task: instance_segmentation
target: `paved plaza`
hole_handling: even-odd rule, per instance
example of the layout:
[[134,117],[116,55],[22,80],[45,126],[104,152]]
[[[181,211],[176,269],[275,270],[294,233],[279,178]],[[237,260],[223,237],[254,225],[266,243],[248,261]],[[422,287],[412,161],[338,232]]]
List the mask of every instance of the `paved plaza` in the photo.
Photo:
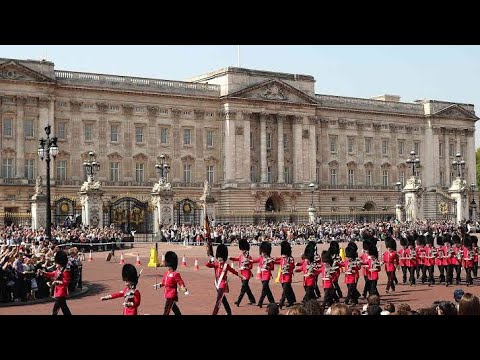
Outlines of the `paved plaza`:
[[[122,315],[122,299],[103,301],[99,300],[102,295],[122,290],[124,286],[121,277],[120,255],[122,251],[126,262],[134,264],[139,253],[142,265],[136,267],[143,270],[138,287],[142,297],[139,313],[143,315],[162,315],[165,300],[163,289],[154,291],[153,284],[160,281],[165,268],[147,268],[151,248],[151,244],[136,244],[134,248],[116,252],[117,262],[105,262],[106,252],[93,253],[93,262],[84,261],[84,281],[89,290],[86,294],[67,301],[73,315]],[[217,293],[214,284],[214,271],[203,266],[208,262],[204,246],[185,246],[178,244],[159,243],[159,256],[169,250],[175,251],[179,257],[179,270],[191,295],[186,296],[179,291],[179,306],[183,315],[211,315]],[[412,286],[399,284],[396,291],[386,294],[386,273],[382,269],[378,286],[381,295],[382,305],[390,301],[397,305],[404,302],[410,304],[413,309],[430,306],[434,300],[453,300],[453,289],[461,288],[480,297],[480,281],[476,279],[473,287],[466,288],[465,283],[448,287],[441,285],[430,286],[419,284]],[[245,296],[240,307],[235,306],[233,302],[237,299],[241,284],[240,279],[229,274],[230,293],[226,295],[234,315],[265,315],[267,299],[262,309],[247,304],[248,300]],[[50,315],[53,305],[52,301],[46,303],[0,308],[0,315]],[[292,285],[298,301],[302,300],[304,293],[302,282],[303,273],[295,273],[294,280]],[[261,282],[253,277],[249,283],[258,302],[261,290]],[[272,280],[270,284],[275,300],[279,301],[281,294],[281,286]],[[300,256],[304,249],[303,246],[293,246],[293,255],[296,261],[300,261]],[[229,255],[234,256],[240,253],[236,245],[229,248]],[[343,274],[340,278],[340,285],[345,296],[347,292]],[[280,256],[280,246],[273,246],[272,257]],[[258,257],[258,247],[252,246],[251,253],[254,257]],[[199,272],[194,270],[194,262],[197,257],[200,268]],[[186,255],[187,267],[181,267],[182,256]],[[359,282],[359,292],[363,289],[364,282],[362,277]],[[319,252],[329,246],[325,244],[317,246]],[[362,306],[367,301],[361,298],[358,306]],[[397,276],[401,282],[401,272],[397,270]],[[219,314],[226,314],[222,306]],[[278,270],[277,265],[273,274],[276,275]],[[383,252],[385,248],[380,249],[380,241],[377,247]],[[358,242],[360,252],[362,247]],[[285,308],[281,313],[287,313]],[[462,272],[463,280],[466,275]],[[439,270],[435,269],[437,276]],[[253,270],[256,272],[256,264]],[[238,269],[237,263],[234,268]]]

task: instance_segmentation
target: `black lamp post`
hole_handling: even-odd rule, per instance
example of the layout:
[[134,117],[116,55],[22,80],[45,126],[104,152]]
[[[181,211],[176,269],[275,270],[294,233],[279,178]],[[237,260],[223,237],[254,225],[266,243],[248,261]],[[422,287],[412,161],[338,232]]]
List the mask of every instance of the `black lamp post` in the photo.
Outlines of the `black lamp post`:
[[408,158],[406,162],[410,167],[411,164],[412,168],[412,175],[415,176],[415,170],[416,166],[418,168],[420,164],[420,159],[417,158],[414,150],[413,149],[410,153],[410,158]]
[[167,181],[167,176],[170,170],[170,164],[169,166],[166,160],[166,156],[163,154],[159,156],[160,160],[159,163],[156,164],[155,167],[160,178],[160,182],[162,183],[166,183]]
[[396,185],[396,188],[399,193],[398,203],[400,206],[403,202],[402,195],[402,183],[400,182],[396,182],[395,187]]
[[470,212],[471,210],[470,216],[470,220],[475,221],[476,213],[476,209],[475,194],[476,186],[473,182],[470,186],[471,194],[472,199],[470,203]]
[[309,186],[311,190],[311,203],[310,207],[313,208],[314,208],[314,191],[315,185],[314,183],[310,183]]
[[461,160],[461,154],[459,153],[457,153],[455,157],[457,159],[452,162],[452,166],[455,172],[456,170],[457,174],[457,178],[462,178],[463,176],[463,172],[465,168],[465,162],[462,158]]
[[88,177],[87,181],[89,182],[93,182],[96,174],[98,173],[100,169],[100,165],[98,161],[96,160],[96,156],[94,152],[90,151],[88,155],[88,159],[82,164],[85,168]]
[[51,240],[51,204],[50,181],[50,162],[53,157],[54,160],[59,151],[57,144],[57,137],[50,138],[51,130],[50,123],[45,128],[46,138],[40,138],[39,143],[38,154],[41,160],[46,160],[46,194],[47,198],[46,211],[46,240],[49,241]]

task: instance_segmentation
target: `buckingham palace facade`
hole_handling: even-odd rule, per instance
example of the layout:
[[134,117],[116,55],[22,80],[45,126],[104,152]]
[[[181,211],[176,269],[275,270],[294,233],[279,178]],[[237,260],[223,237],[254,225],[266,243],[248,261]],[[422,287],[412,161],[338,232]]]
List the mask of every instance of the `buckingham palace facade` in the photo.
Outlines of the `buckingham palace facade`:
[[[49,123],[61,149],[52,164],[52,200],[62,197],[75,198],[86,176],[82,164],[92,149],[101,165],[97,178],[102,183],[105,204],[126,195],[147,199],[158,176],[154,167],[163,153],[171,166],[168,178],[175,193],[175,203],[190,199],[194,205],[202,194],[204,181],[209,180],[218,216],[271,212],[306,212],[312,202],[320,214],[365,211],[383,211],[394,215],[399,196],[395,183],[404,183],[413,173],[406,161],[413,149],[421,162],[416,172],[426,190],[443,197],[455,174],[451,164],[458,152],[466,162],[464,177],[468,184],[476,182],[474,137],[476,117],[473,105],[435,100],[419,100],[412,103],[401,102],[399,96],[385,95],[369,99],[315,94],[315,78],[308,75],[290,74],[230,67],[182,81],[176,81],[57,70],[52,62],[0,58],[0,102],[1,116],[0,151],[1,165],[0,188],[0,213],[28,213],[37,175],[45,179],[45,163],[37,156],[38,140],[46,135],[44,129]],[[309,183],[316,185],[312,192]]]

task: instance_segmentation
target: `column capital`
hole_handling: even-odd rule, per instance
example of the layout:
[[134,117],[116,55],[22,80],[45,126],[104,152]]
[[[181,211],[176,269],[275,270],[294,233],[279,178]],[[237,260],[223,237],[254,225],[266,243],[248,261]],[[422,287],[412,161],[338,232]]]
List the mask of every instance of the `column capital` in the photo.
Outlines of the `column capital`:
[[47,97],[39,97],[38,100],[39,107],[48,107],[50,103],[51,99]]
[[83,102],[76,100],[72,100],[71,99],[70,104],[71,111],[80,111],[82,106]]
[[148,115],[153,117],[157,116],[157,115],[159,111],[159,107],[157,106],[147,106],[147,109]]
[[132,115],[133,114],[134,106],[130,104],[122,104],[122,108],[124,113],[128,115]]
[[180,116],[181,112],[181,110],[176,108],[171,108],[171,112],[173,116],[173,117],[178,118]]
[[17,95],[16,97],[16,101],[17,105],[25,105],[27,101],[27,96],[21,95]]
[[102,112],[106,112],[108,110],[109,106],[107,103],[103,102],[97,102],[96,104],[98,111]]
[[251,112],[246,111],[242,111],[243,120],[247,120],[249,121],[253,119],[253,113]]
[[195,119],[200,120],[202,120],[204,118],[205,112],[204,110],[196,109],[194,109],[194,115]]
[[287,117],[287,115],[281,114],[277,114],[277,122],[285,122]]
[[303,124],[303,116],[294,115],[292,119],[292,123],[295,124]]
[[261,114],[260,112],[260,120],[265,120],[265,121],[269,119],[270,118],[270,114],[262,112]]
[[312,125],[316,125],[320,122],[320,118],[317,116],[310,116],[309,118],[308,116],[309,123]]

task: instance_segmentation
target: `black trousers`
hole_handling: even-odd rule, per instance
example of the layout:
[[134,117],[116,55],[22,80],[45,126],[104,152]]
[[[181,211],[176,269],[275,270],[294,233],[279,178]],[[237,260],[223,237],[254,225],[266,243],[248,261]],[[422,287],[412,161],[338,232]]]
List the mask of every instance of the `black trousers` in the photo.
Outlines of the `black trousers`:
[[263,280],[262,283],[262,290],[258,305],[262,305],[265,297],[268,299],[269,303],[274,303],[275,301],[271,291],[269,287],[269,280]]
[[474,262],[473,267],[473,275],[476,279],[478,275],[478,262]]
[[315,287],[313,286],[304,286],[305,291],[305,295],[303,299],[303,303],[304,303],[309,300],[316,300],[317,298],[314,291]]
[[456,275],[456,281],[458,284],[461,280],[461,265],[452,265],[455,267]]
[[426,266],[428,270],[428,280],[429,284],[435,284],[434,273],[434,265],[429,265],[428,267]]
[[388,279],[386,289],[387,292],[388,290],[389,292],[390,288],[394,291],[395,291],[395,286],[394,279],[395,271],[388,271],[387,274]]
[[358,304],[358,297],[359,293],[356,288],[357,283],[353,283],[351,284],[347,284],[347,287],[348,291],[347,296],[345,300],[345,304],[347,304],[347,305],[351,303],[355,305]]
[[369,281],[367,276],[364,275],[364,282],[365,280],[364,288],[362,294],[365,298],[367,295],[367,293],[370,287]]
[[422,265],[417,263],[415,268],[416,270],[416,278],[418,279],[420,276],[420,272]]
[[415,273],[416,267],[412,267],[414,266],[410,267],[409,266],[410,277],[409,279],[410,285],[414,285],[416,282],[415,277]]
[[446,268],[446,281],[447,285],[449,285],[453,284],[453,266],[455,266],[450,264],[445,266]]
[[378,280],[369,280],[370,286],[369,295],[379,295],[379,293],[377,289],[377,284]]
[[67,305],[65,297],[58,297],[60,298],[55,298],[55,301],[52,313],[52,315],[58,315],[58,313],[61,308],[63,315],[72,315]]
[[249,279],[245,280],[242,280],[242,284],[239,296],[237,302],[239,304],[240,304],[245,294],[247,294],[250,303],[256,303],[255,297],[254,296],[249,286]]
[[320,290],[318,286],[318,276],[315,276],[315,285],[314,289],[315,295],[317,298],[320,298],[321,296]]
[[326,309],[332,305],[336,300],[337,299],[336,292],[334,288],[329,288],[325,289],[324,287],[324,299],[323,306],[324,304],[324,309]]
[[217,297],[216,302],[212,316],[213,315],[217,315],[220,307],[220,298],[222,303],[226,311],[227,315],[232,315],[231,309],[229,304],[224,294],[224,290],[225,289],[221,288],[217,290]]
[[426,269],[427,271],[428,266],[424,265],[421,265],[422,276],[421,279],[422,284],[424,284],[427,280]]
[[287,300],[289,305],[293,305],[296,301],[296,298],[294,293],[290,282],[284,282],[286,283],[282,283],[282,289],[283,289],[281,298],[279,304],[281,308],[284,304],[286,298]]
[[173,298],[169,298],[167,299],[166,300],[164,310],[164,314],[162,315],[169,315],[171,310],[172,310],[175,315],[181,315],[180,309],[179,308],[176,304],[176,302]]
[[474,269],[471,267],[467,268],[465,268],[466,274],[466,283],[469,285],[473,285],[472,270]]
[[343,296],[343,294],[340,288],[338,281],[336,281],[332,284],[334,284],[334,287],[336,291],[336,293],[338,297],[338,298],[342,298]]
[[440,275],[440,283],[444,282],[446,281],[445,274],[445,265],[438,265],[438,267]]
[[402,273],[403,278],[402,278],[404,285],[407,281],[407,271],[408,267],[406,266],[401,266],[402,272]]

